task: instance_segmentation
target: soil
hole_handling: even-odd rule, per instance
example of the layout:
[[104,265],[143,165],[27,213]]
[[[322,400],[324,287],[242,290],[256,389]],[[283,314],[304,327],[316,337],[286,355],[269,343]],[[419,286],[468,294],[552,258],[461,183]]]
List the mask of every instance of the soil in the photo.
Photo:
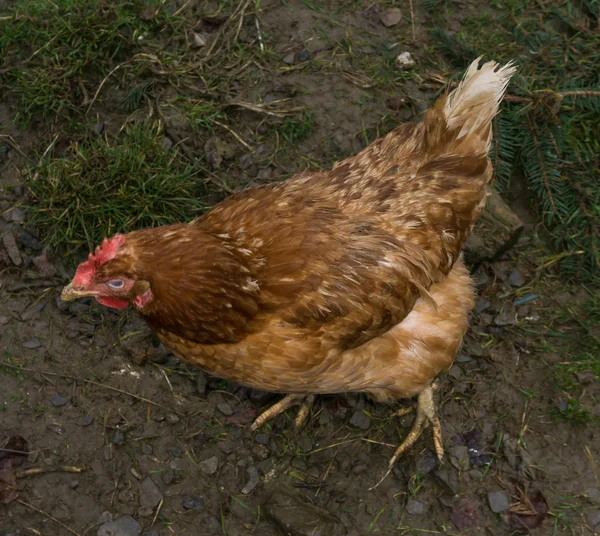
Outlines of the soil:
[[[205,535],[463,534],[505,535],[522,528],[536,534],[594,534],[600,531],[599,479],[600,431],[594,421],[578,426],[552,418],[552,411],[563,399],[554,382],[552,366],[561,361],[561,338],[545,346],[540,338],[548,311],[565,310],[585,298],[585,290],[561,291],[557,283],[532,290],[537,299],[515,307],[513,289],[534,283],[536,272],[532,226],[525,231],[520,247],[497,262],[480,266],[476,274],[480,298],[466,342],[450,372],[440,376],[437,398],[447,456],[441,466],[434,458],[429,430],[397,464],[390,475],[373,491],[394,449],[410,428],[412,416],[393,418],[394,407],[378,405],[358,395],[320,397],[304,430],[293,432],[293,409],[255,433],[248,430],[250,421],[276,397],[227,383],[186,366],[154,342],[144,323],[130,311],[112,311],[88,301],[63,304],[58,297],[72,265],[57,259],[47,264],[36,240],[20,235],[27,222],[13,216],[13,208],[24,201],[25,190],[5,187],[20,185],[20,155],[12,149],[2,171],[3,233],[16,235],[20,264],[0,247],[0,437],[22,436],[31,454],[16,468],[19,497],[0,507],[0,534],[82,535],[86,534]],[[397,121],[406,120],[430,103],[434,90],[421,88],[419,76],[398,89],[413,105],[390,111],[379,95],[357,85],[341,72],[304,74],[293,70],[279,73],[255,87],[239,87],[239,97],[249,101],[284,86],[294,105],[312,108],[315,125],[309,137],[297,145],[297,152],[325,165],[360,148],[362,127],[375,130],[382,113],[392,114]],[[264,11],[262,26],[280,56],[309,49],[311,61],[321,53],[315,15],[308,2],[289,2],[294,8],[276,3]],[[342,39],[346,30],[357,29],[373,50],[413,31],[406,16],[396,27],[384,28],[374,8],[357,1],[355,11],[342,15],[343,26],[331,28],[330,39]],[[7,107],[1,108],[4,133],[12,135],[24,151],[37,147],[44,133],[16,130]],[[303,167],[291,155],[289,170],[271,169],[257,158],[244,174],[247,184],[261,176],[273,177]],[[597,414],[600,386],[593,377],[581,402]],[[407,46],[420,67],[420,46]],[[572,322],[563,329],[575,335],[578,327]],[[423,39],[424,29],[417,23],[416,38]],[[102,120],[110,126],[111,114],[105,110]]]

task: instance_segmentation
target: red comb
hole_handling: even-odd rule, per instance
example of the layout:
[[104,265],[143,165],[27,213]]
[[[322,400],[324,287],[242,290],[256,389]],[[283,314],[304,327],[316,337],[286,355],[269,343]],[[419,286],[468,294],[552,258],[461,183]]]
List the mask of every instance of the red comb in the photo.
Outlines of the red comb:
[[76,272],[72,283],[76,287],[87,287],[92,281],[93,276],[96,270],[99,266],[115,257],[119,248],[125,241],[125,235],[118,234],[110,239],[104,239],[101,245],[97,246],[94,254],[90,253],[87,261],[80,264]]

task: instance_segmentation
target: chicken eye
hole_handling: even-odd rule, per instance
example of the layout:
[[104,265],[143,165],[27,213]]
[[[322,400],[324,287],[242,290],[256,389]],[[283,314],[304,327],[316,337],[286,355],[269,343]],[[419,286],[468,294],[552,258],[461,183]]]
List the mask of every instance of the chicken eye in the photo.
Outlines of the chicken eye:
[[119,279],[115,280],[113,280],[108,282],[108,284],[111,288],[115,289],[119,289],[123,288],[124,284],[125,284],[123,280]]

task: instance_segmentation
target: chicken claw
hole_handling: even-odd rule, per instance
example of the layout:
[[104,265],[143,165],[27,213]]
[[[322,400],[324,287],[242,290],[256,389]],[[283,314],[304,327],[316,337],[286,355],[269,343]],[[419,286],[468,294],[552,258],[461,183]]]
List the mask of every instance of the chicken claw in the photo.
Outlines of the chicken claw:
[[288,395],[272,406],[260,415],[257,418],[251,426],[251,430],[255,431],[266,422],[291,407],[300,404],[300,407],[295,422],[296,429],[300,428],[304,423],[315,400],[315,395]]
[[[444,454],[441,427],[436,411],[433,396],[433,392],[437,389],[437,385],[433,384],[422,391],[418,396],[416,412],[416,417],[411,430],[404,440],[394,453],[388,464],[388,469],[384,475],[378,483],[370,489],[375,489],[390,473],[398,458],[404,454],[408,449],[414,445],[426,427],[430,425],[432,429],[433,439],[435,451],[439,460],[442,461]],[[397,411],[396,416],[403,416],[412,411],[412,408],[402,408]]]

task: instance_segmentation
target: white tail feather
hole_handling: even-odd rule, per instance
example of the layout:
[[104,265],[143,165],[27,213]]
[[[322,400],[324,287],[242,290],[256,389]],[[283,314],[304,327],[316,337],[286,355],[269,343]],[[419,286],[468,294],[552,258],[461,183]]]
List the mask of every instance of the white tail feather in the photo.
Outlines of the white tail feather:
[[[448,126],[451,130],[460,129],[458,139],[463,138],[469,134],[477,132],[482,126],[489,125],[498,111],[500,103],[505,93],[511,77],[517,70],[512,61],[499,68],[499,64],[493,61],[486,62],[479,69],[480,56],[470,65],[458,87],[449,94],[444,107],[444,113]],[[486,143],[491,143],[491,133]]]

